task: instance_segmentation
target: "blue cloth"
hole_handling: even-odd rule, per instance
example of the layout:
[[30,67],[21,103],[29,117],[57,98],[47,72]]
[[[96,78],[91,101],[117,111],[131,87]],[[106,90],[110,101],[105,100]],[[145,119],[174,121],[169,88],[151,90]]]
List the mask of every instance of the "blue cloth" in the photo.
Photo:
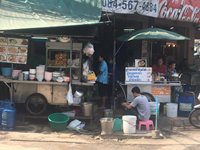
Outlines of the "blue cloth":
[[107,63],[103,60],[100,64],[100,65],[99,69],[100,73],[97,77],[97,81],[103,84],[108,84],[108,68]]

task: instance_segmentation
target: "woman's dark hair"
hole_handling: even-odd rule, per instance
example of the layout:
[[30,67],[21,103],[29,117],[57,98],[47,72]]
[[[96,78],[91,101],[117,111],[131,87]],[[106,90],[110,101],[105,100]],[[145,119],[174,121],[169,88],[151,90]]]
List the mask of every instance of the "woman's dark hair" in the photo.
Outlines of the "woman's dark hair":
[[135,86],[137,87],[133,87],[131,91],[133,92],[131,93],[138,93],[139,95],[140,91],[139,87]]

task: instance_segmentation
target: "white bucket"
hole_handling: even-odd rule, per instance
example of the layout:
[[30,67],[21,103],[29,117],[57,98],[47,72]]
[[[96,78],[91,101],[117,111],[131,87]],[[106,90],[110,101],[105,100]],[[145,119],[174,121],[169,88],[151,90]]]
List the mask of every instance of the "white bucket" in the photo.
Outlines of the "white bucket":
[[171,117],[172,118],[177,117],[177,115],[178,105],[175,103],[167,103],[167,117]]
[[156,115],[156,108],[157,108],[158,114],[159,115],[160,102],[159,104],[158,102],[158,108],[156,106],[156,102],[149,102],[151,115]]
[[126,116],[122,116],[123,124],[123,132],[126,134],[136,133],[136,123],[137,117],[136,116],[128,115],[124,115]]

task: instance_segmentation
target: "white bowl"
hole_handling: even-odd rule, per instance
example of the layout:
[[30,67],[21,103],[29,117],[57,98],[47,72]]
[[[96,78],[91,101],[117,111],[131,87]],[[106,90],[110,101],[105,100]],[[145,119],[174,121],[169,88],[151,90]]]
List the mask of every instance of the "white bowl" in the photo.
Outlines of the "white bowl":
[[36,69],[29,69],[29,73],[32,74],[36,74]]
[[78,91],[76,91],[74,95],[76,97],[82,97],[83,95],[83,93]]
[[61,77],[59,77],[55,80],[58,82],[63,82],[63,78]]

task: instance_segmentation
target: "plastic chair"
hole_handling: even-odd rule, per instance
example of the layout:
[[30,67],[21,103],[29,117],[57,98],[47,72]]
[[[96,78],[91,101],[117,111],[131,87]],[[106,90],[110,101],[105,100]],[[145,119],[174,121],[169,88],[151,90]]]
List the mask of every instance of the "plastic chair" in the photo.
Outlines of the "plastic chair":
[[154,129],[154,125],[152,120],[141,120],[143,121],[139,121],[139,130],[141,130],[141,126],[144,125],[146,128],[146,130],[150,130],[150,126],[152,130]]

